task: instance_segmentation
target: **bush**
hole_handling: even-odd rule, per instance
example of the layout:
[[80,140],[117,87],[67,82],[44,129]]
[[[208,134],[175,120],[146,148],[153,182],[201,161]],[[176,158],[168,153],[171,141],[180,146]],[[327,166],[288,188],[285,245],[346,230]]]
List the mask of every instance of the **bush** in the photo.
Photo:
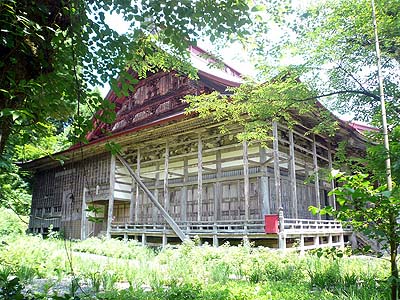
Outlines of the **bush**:
[[[0,216],[1,214],[0,223],[0,237],[5,236],[10,236],[20,235],[24,233],[27,229],[27,224],[22,221],[13,211],[0,207]],[[22,217],[24,221],[26,217]]]

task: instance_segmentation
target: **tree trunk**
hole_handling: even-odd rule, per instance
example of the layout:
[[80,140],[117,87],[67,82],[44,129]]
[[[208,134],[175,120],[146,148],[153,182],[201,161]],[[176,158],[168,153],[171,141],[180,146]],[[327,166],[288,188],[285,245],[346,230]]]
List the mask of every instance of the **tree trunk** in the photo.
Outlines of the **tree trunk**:
[[399,276],[399,274],[397,262],[397,251],[399,244],[398,246],[396,231],[397,222],[396,221],[396,217],[393,213],[391,216],[390,223],[391,232],[390,237],[390,252],[391,274],[391,300],[398,300]]
[[5,116],[0,119],[0,158],[3,156],[6,144],[11,133],[12,127],[12,122],[13,124],[12,117],[10,116]]

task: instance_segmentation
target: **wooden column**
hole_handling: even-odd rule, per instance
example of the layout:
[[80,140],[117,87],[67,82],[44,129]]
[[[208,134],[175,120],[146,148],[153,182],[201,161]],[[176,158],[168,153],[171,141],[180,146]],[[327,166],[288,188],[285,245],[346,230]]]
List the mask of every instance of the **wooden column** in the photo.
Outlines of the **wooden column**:
[[220,217],[221,211],[221,205],[223,196],[222,189],[222,184],[220,180],[222,177],[221,155],[221,151],[217,149],[216,154],[216,178],[217,180],[215,184],[214,199],[214,221],[216,221],[220,220],[221,216]]
[[286,250],[286,234],[284,229],[285,227],[284,222],[284,218],[283,209],[281,206],[278,210],[279,225],[278,240],[278,248],[281,250]]
[[132,178],[131,183],[130,201],[129,212],[129,223],[133,223],[134,222],[135,214],[135,192],[136,188],[134,180]]
[[[137,223],[138,223],[139,214],[139,210],[140,192],[140,188],[138,184],[136,184],[136,188],[135,207],[135,213],[134,222]],[[138,148],[137,151],[137,160],[136,173],[139,178],[140,176],[141,169],[140,171],[141,157],[140,148]]]
[[88,226],[87,220],[86,213],[87,215],[86,208],[87,210],[86,195],[86,187],[83,188],[82,206],[81,225],[81,240],[85,240],[87,237],[87,224]]
[[282,206],[281,190],[280,175],[279,154],[279,146],[278,127],[277,122],[274,121],[272,125],[273,129],[273,148],[274,168],[275,189],[276,200],[277,210]]
[[244,188],[244,196],[245,204],[244,202],[245,217],[246,223],[249,219],[249,191],[250,187],[249,176],[249,171],[248,152],[248,145],[247,141],[243,141],[243,160]]
[[164,170],[164,207],[167,212],[169,211],[169,198],[168,179],[169,160],[169,147],[168,143],[166,143],[165,150]]
[[[319,171],[318,166],[317,154],[316,145],[315,134],[313,134],[313,158],[314,178],[315,182],[314,184],[315,188],[316,200],[316,205],[319,210],[321,208],[320,193],[319,178],[318,169]],[[321,219],[321,216],[318,212],[318,219]]]
[[296,179],[296,174],[295,155],[294,144],[293,131],[289,129],[289,153],[290,157],[289,164],[289,175],[291,196],[292,200],[293,216],[294,218],[298,218],[298,207]]
[[[332,153],[331,149],[331,145],[332,144],[328,143],[328,156],[329,168],[330,172],[331,172],[333,168]],[[336,199],[335,195],[331,195],[330,198],[330,204],[335,210],[336,208]],[[335,187],[335,182],[333,178],[331,180],[331,189],[333,190]]]
[[[158,188],[159,182],[159,175],[160,163],[158,160],[156,163],[155,186],[154,191],[154,196],[159,202],[159,192]],[[157,223],[158,219],[157,217],[158,213],[158,209],[154,206],[153,208],[152,215],[152,219],[153,223]]]
[[202,142],[200,134],[198,137],[198,197],[197,201],[198,207],[198,215],[197,220],[200,221],[201,221],[202,206],[202,170],[203,166],[202,155]]
[[[308,181],[309,181],[310,173],[307,162],[305,160],[304,163],[304,169],[306,181],[304,192],[305,200],[307,201],[311,201],[312,196]],[[302,213],[304,213],[303,211]]]
[[260,178],[260,192],[261,202],[262,208],[261,206],[262,217],[267,214],[271,214],[270,207],[270,191],[269,184],[268,171],[267,162],[266,149],[260,145],[260,163],[261,165],[260,170],[262,174]]
[[115,155],[111,154],[110,176],[110,191],[108,204],[108,208],[107,227],[106,236],[107,238],[111,238],[111,226],[113,218],[114,197],[115,179],[116,160]]
[[187,201],[188,189],[186,184],[188,181],[188,157],[184,157],[183,166],[183,186],[181,190],[181,220],[183,221],[187,221]]

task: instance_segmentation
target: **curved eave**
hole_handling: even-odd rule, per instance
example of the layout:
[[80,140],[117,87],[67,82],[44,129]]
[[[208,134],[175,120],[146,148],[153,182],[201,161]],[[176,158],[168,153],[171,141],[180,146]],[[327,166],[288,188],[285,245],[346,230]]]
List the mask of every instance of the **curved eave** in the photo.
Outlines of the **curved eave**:
[[25,170],[35,171],[41,169],[46,169],[50,167],[56,167],[61,165],[57,158],[68,158],[68,162],[84,159],[91,155],[93,149],[98,149],[97,154],[107,152],[105,145],[112,140],[118,142],[119,137],[134,133],[152,127],[165,124],[176,120],[180,120],[186,118],[191,118],[184,112],[180,112],[173,115],[139,126],[116,133],[109,136],[102,137],[85,144],[77,144],[63,151],[57,153],[24,163],[17,164]]

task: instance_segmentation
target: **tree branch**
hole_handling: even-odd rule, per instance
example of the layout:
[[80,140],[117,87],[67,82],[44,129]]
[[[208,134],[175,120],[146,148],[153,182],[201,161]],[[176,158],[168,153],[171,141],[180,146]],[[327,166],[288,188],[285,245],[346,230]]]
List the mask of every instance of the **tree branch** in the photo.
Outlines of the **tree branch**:
[[294,101],[302,102],[303,101],[308,101],[323,98],[335,95],[346,94],[358,94],[367,96],[373,98],[373,99],[378,101],[380,100],[379,96],[367,91],[353,90],[340,90],[342,91],[337,91],[324,94],[310,97],[302,99],[294,99]]

